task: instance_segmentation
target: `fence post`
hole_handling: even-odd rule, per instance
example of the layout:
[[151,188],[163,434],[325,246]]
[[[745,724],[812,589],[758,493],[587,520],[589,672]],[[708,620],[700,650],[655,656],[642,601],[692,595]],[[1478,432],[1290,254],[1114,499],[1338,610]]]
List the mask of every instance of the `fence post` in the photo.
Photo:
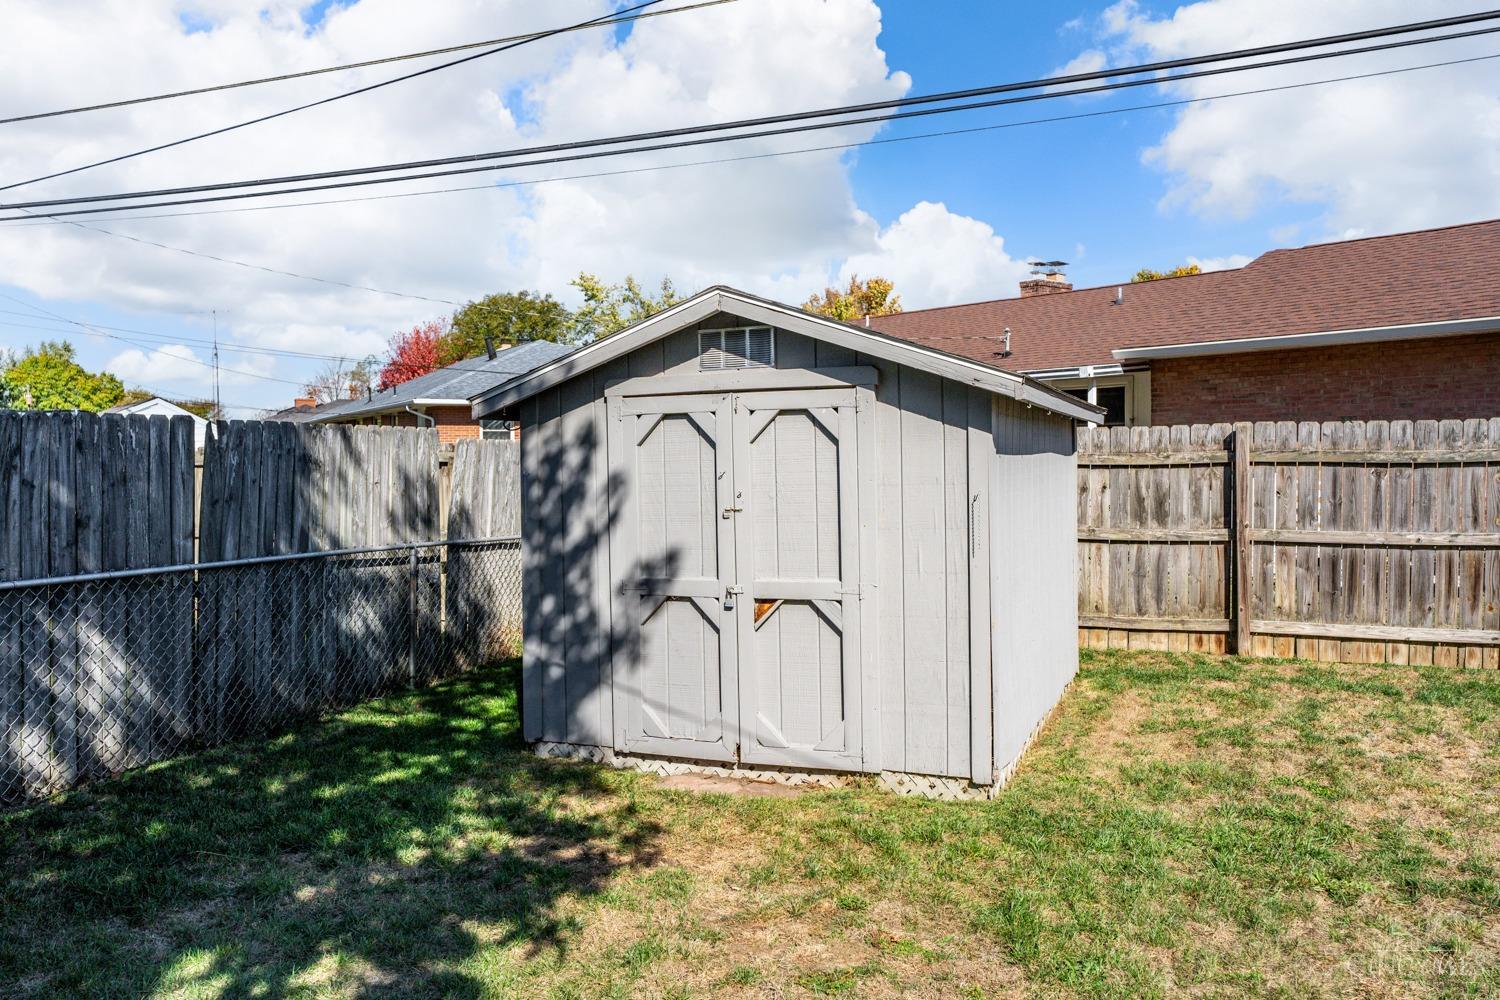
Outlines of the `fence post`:
[[1231,438],[1230,452],[1233,482],[1232,518],[1229,525],[1234,553],[1234,606],[1235,652],[1240,655],[1249,655],[1251,651],[1251,528],[1252,512],[1250,451],[1253,428],[1250,423],[1237,423]]
[[409,551],[408,583],[409,593],[409,637],[407,657],[408,677],[409,687],[414,689],[416,685],[416,655],[418,620],[418,549],[414,544]]

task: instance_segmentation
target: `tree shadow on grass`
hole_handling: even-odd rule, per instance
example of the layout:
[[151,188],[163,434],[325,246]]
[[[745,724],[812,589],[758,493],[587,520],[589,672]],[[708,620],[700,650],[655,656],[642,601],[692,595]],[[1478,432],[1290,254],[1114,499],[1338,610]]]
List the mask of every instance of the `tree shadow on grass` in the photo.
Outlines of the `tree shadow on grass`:
[[168,992],[270,997],[309,992],[476,996],[516,975],[515,961],[549,950],[565,954],[570,930],[565,901],[595,894],[622,868],[653,866],[661,829],[609,792],[607,771],[532,758],[521,743],[515,712],[516,663],[510,662],[416,693],[385,699],[272,740],[248,742],[143,770],[0,818],[0,978],[10,995],[133,995]]

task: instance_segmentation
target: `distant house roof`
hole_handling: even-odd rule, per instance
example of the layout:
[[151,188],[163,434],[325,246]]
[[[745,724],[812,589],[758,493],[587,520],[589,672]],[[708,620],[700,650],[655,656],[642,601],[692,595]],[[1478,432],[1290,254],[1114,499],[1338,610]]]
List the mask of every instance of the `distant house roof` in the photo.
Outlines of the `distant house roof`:
[[270,414],[265,419],[298,423],[309,423],[332,415],[354,404],[357,400],[345,399],[330,403],[314,406],[303,406],[295,405]]
[[532,341],[498,352],[494,360],[484,357],[463,360],[408,381],[388,390],[374,392],[368,400],[362,397],[350,400],[342,400],[308,409],[291,408],[280,412],[273,418],[308,423],[360,417],[401,410],[408,406],[457,405],[467,406],[471,398],[571,352],[571,346],[542,341]]
[[712,286],[621,331],[584,346],[570,356],[556,360],[474,396],[472,414],[477,418],[495,415],[528,398],[712,316],[721,313],[843,346],[857,353],[902,364],[1032,404],[1080,420],[1097,421],[1104,411],[1036,380],[996,366],[992,358],[980,363],[872,330],[821,316],[722,285]]
[[159,397],[153,396],[133,403],[123,404],[106,409],[104,413],[131,415],[162,415],[168,417],[186,416],[192,419],[194,430],[194,448],[202,448],[205,442],[208,423],[206,419],[170,401]]
[[[1500,330],[1500,219],[1443,228],[1270,251],[1240,269],[917,311],[870,319],[874,330],[1013,370],[1037,372],[1178,354],[1215,353],[1344,342],[1388,340]],[[1011,330],[1011,356],[999,359],[1000,339],[1006,327]]]
[[205,422],[202,417],[168,400],[154,396],[143,400],[111,407],[101,412],[116,414],[161,414],[171,416],[188,416],[199,422]]

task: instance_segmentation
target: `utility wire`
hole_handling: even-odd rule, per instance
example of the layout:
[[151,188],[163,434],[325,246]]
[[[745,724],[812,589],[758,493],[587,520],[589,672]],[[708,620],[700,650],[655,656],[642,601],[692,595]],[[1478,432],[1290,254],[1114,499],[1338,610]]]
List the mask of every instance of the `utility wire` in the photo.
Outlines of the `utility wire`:
[[155,102],[255,86],[441,55],[513,42],[529,42],[548,35],[581,30],[585,28],[620,24],[736,2],[736,0],[704,0],[700,2],[664,10],[632,14],[603,21],[575,25],[548,33],[535,32],[455,45],[446,47],[248,80],[57,110],[0,118],[1,125],[132,106]]
[[[1497,59],[1500,54],[1480,56],[1235,92],[1067,115],[871,140],[867,145],[882,145],[925,139],[980,133],[1029,125],[1094,118],[1117,114],[1190,105],[1228,98],[1279,92]],[[833,145],[583,175],[516,182],[512,185],[481,185],[438,190],[346,199],[322,203],[304,203],[173,214],[178,215],[220,214],[224,212],[255,211],[320,204],[380,200],[590,178],[788,156],[851,148],[865,144],[846,143]],[[234,353],[281,356],[302,360],[348,361],[347,357],[254,346],[221,348]],[[200,338],[178,337],[98,324],[87,325],[63,318],[62,322],[95,330],[101,328],[146,336],[164,344],[175,343],[209,345],[209,341]],[[0,325],[51,331],[55,328],[30,326],[9,322]],[[486,369],[450,366],[451,370],[478,371]],[[31,224],[63,224],[63,221],[39,220]],[[27,315],[8,310],[0,311],[14,315]]]
[[[552,183],[627,176],[653,172],[751,161],[921,140],[983,133],[1031,125],[1060,123],[1135,112],[1185,106],[1238,97],[1253,96],[1474,63],[1500,58],[1498,53],[1389,69],[1197,97],[1103,109],[1097,111],[1056,116],[802,148],[623,169],[539,178],[495,184],[468,185],[379,195],[180,212],[113,217],[118,221],[137,221],[230,214],[394,200],[442,194],[498,190]],[[37,214],[31,218],[0,219],[0,228],[28,228],[38,226],[73,225],[72,221]]]
[[[317,204],[337,204],[414,197],[433,194],[494,189],[514,185],[545,183],[762,159],[846,149],[864,145],[892,144],[924,139],[975,134],[1030,125],[1088,119],[1132,112],[1186,106],[1230,98],[1288,91],[1497,59],[1500,53],[1255,89],[1043,118],[876,139],[866,143],[848,143],[600,173],[517,182],[513,185],[479,185],[427,191],[343,199],[328,202],[273,205],[172,214],[168,217],[268,210]],[[222,350],[310,359],[346,362],[348,357],[251,346]],[[136,334],[168,343],[208,345],[212,342],[202,338],[180,337],[100,324],[86,324],[91,329],[104,329]],[[3,322],[5,326],[61,332],[55,328]],[[450,366],[448,370],[483,371],[482,367]],[[0,310],[0,314],[31,316],[11,310]],[[43,219],[28,224],[65,224]],[[65,323],[83,326],[78,320],[59,320]],[[129,218],[151,219],[160,216],[142,216]]]
[[78,228],[152,247],[271,274],[390,296],[452,306],[462,306],[461,302],[411,293],[400,292],[280,269],[159,242],[71,220],[60,220]]
[[[91,324],[71,319],[58,313],[2,292],[0,297],[45,314],[58,320],[78,327],[94,335],[123,342],[148,351],[159,351],[158,345],[143,343],[97,328]],[[301,386],[306,382],[279,378],[239,369],[224,368],[220,370],[266,381]],[[172,355],[176,360],[187,361],[206,368],[214,368],[210,363],[200,361],[195,358]]]
[[[2,204],[0,209],[45,208],[137,198],[219,191],[241,191],[237,194],[81,210],[37,213],[54,218],[190,204],[199,204],[385,184],[667,150],[868,124],[1091,94],[1281,66],[1500,32],[1497,26],[1446,35],[1391,41],[1374,45],[1155,77],[946,106],[825,122],[805,122],[841,112],[845,109],[827,109],[744,121],[545,146],[311,174],[125,193]],[[243,189],[324,178],[335,178],[463,162],[522,156],[555,150],[565,151],[560,156],[390,177],[372,177],[269,191]],[[802,121],[793,126],[729,135],[712,135],[632,147],[581,152],[575,150],[665,136],[679,136],[742,127],[748,123]],[[949,95],[931,95],[894,102],[880,102],[880,107],[945,99]],[[1102,73],[1123,75],[1140,73],[1147,67],[1136,66]],[[1221,61],[1239,53],[1194,57],[1196,61]],[[1050,86],[1066,76],[1024,86]],[[992,92],[1021,85],[1003,85],[980,89]],[[1297,45],[1326,44],[1315,40]]]
[[[0,310],[1,313],[57,324],[68,324],[62,327],[22,323],[11,320],[0,320],[0,325],[9,328],[34,330],[52,333],[66,333],[70,327],[132,334],[163,346],[176,344],[212,348],[212,340],[205,338],[173,335],[96,323],[88,323],[67,319],[54,319],[11,310]],[[221,343],[220,348],[222,352],[289,358],[297,360],[350,361],[347,356],[295,351],[290,349],[270,348],[252,345],[236,346]]]
[[[985,125],[743,155],[513,181],[344,198],[113,217],[117,221],[138,221],[267,211],[405,199],[432,195],[497,190],[563,182],[627,176],[662,171],[751,161],[986,132],[1040,124],[1059,123],[1134,112],[1178,107],[1237,97],[1252,96],[1473,63],[1500,58],[1499,54],[1455,59],[1302,82],[1086,112]],[[0,219],[0,228],[67,225],[69,220],[38,215],[30,219]]]
[[[1074,114],[870,140],[866,143],[857,142],[607,172],[515,182],[508,185],[484,185],[336,200],[329,202],[271,205],[202,212],[174,213],[170,216],[212,214],[359,201],[386,200],[424,195],[600,177],[811,153],[940,137],[979,133],[1028,125],[1093,118],[1102,116],[1204,103],[1227,98],[1295,90],[1335,83],[1395,75],[1420,70],[1473,63],[1500,58],[1500,53],[1295,83]],[[105,329],[136,333],[166,342],[200,342],[199,338],[175,337],[124,328],[84,323],[42,310],[61,322],[82,328],[101,336],[112,336],[100,330]],[[226,348],[232,351],[344,362],[346,357],[261,347]],[[297,385],[302,383],[233,369],[246,376]],[[148,350],[158,350],[158,345],[141,343],[121,337],[112,337]],[[39,217],[36,221],[21,220],[21,224],[66,224]],[[4,297],[33,309],[41,308],[0,293]],[[46,330],[51,328],[6,324],[20,327]],[[486,370],[466,367],[449,370]],[[14,315],[30,315],[4,310]],[[127,218],[153,218],[157,215]]]
[[[1363,31],[1137,65],[888,100],[600,138],[456,156],[230,182],[0,205],[4,209],[198,193],[203,191],[315,181],[380,172],[392,172],[496,159],[574,151],[581,149],[805,121],[811,119],[889,110],[1144,74],[1153,74],[1210,63],[1272,55],[1500,19],[1500,9],[1454,17],[1410,23]],[[1495,29],[1410,39],[1204,72],[1120,82],[1104,88],[1085,88],[936,110],[931,113],[991,106],[1160,83],[1244,69],[1270,67],[1492,33]],[[826,127],[902,117],[892,115],[837,123]],[[22,185],[13,184],[0,188],[0,192]]]
[[664,0],[646,0],[619,12],[535,34],[520,40],[355,89],[190,136],[64,170],[1,186],[0,191],[9,190],[127,160],[276,119],[453,67],[567,32],[596,25],[613,23],[616,19],[662,2]]
[[[1500,54],[1496,54],[1457,59],[1388,69],[1331,78],[1265,87],[1199,97],[1127,106],[1046,118],[1033,118],[1023,121],[1006,121],[1002,123],[956,129],[948,129],[941,132],[924,132],[913,135],[889,136],[864,142],[842,142],[838,144],[752,154],[686,162],[626,169],[619,171],[605,171],[521,181],[505,184],[473,184],[466,186],[441,189],[367,196],[360,198],[345,198],[314,202],[291,202],[273,205],[254,205],[247,207],[159,214],[155,216],[125,216],[125,220],[159,219],[163,217],[198,216],[202,214],[214,214],[237,213],[241,211],[266,211],[283,208],[309,207],[317,205],[344,204],[348,202],[383,201],[444,193],[467,192],[471,190],[492,190],[510,187],[573,180],[585,180],[589,178],[608,177],[654,171],[658,169],[683,169],[692,166],[701,166],[740,162],[784,156],[791,156],[833,150],[844,150],[862,145],[879,145],[913,141],[917,139],[940,138],[947,136],[965,135],[1036,124],[1043,124],[1079,120],[1135,111],[1142,111],[1203,103],[1234,97],[1253,96],[1257,94],[1273,93],[1342,82],[1408,73],[1418,70],[1472,63],[1500,58]],[[295,351],[281,351],[271,348],[224,348],[244,352],[259,352],[263,354],[284,354],[288,357],[313,358],[345,362],[349,358]],[[38,218],[10,223],[10,227],[21,225],[69,225],[69,220]],[[178,340],[188,341],[187,337],[162,337],[167,342]],[[145,333],[124,328],[125,333]],[[110,329],[121,330],[120,326]]]

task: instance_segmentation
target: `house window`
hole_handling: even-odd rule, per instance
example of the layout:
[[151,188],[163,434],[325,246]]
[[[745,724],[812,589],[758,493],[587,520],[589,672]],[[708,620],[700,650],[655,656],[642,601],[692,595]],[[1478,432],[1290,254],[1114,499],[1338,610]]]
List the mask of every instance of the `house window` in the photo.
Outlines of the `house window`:
[[717,371],[748,368],[769,367],[774,366],[774,330],[769,327],[742,327],[699,331],[699,369],[703,371]]
[[1150,375],[1147,370],[1089,377],[1043,377],[1048,384],[1075,397],[1105,409],[1101,426],[1136,426],[1149,424],[1151,419],[1150,405],[1151,401]]
[[495,419],[481,419],[480,424],[480,438],[488,440],[510,440],[513,436],[513,425],[511,421]]
[[[1126,388],[1123,384],[1111,386],[1098,386],[1091,389],[1082,387],[1064,389],[1070,395],[1106,409],[1102,426],[1123,426],[1127,424],[1126,411]],[[1092,391],[1094,398],[1089,397]]]

